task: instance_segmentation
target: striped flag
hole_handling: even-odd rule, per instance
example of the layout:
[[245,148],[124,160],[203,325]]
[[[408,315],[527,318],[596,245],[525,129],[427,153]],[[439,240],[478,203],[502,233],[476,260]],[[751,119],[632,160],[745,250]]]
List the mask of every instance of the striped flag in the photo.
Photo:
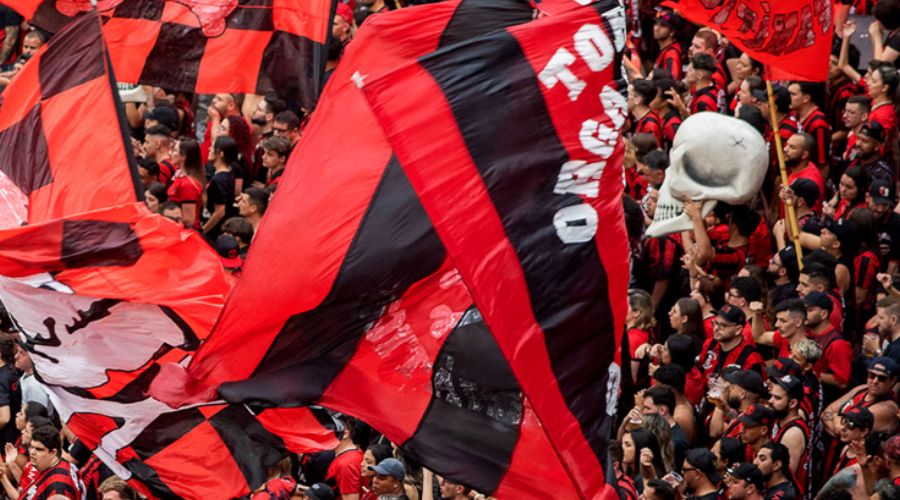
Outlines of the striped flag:
[[[541,315],[523,358],[509,353],[508,326],[493,322],[494,305],[477,303],[481,285],[461,274],[463,261],[454,254],[456,243],[441,235],[443,220],[429,213],[429,197],[411,181],[411,172],[391,147],[386,136],[361,90],[391,78],[392,70],[424,56],[423,61],[468,49],[467,39],[489,43],[499,56],[480,52],[465,59],[467,63],[485,57],[498,64],[499,75],[508,67],[499,60],[523,40],[547,34],[545,51],[572,45],[571,17],[559,28],[548,18],[531,31],[532,10],[519,2],[465,0],[404,9],[371,18],[339,65],[300,143],[247,259],[245,270],[210,338],[184,373],[171,365],[152,388],[155,396],[174,404],[220,396],[229,401],[281,406],[316,403],[362,418],[436,473],[502,498],[571,498],[615,495],[604,481],[605,432],[609,430],[607,390],[616,388],[608,374],[615,347],[615,329],[623,323],[627,256],[619,197],[622,184],[608,181],[621,175],[621,147],[615,127],[622,98],[616,74],[621,13],[612,1],[578,13],[578,21],[593,25],[610,45],[596,45],[610,60],[589,79],[579,106],[594,119],[591,147],[608,148],[606,172],[596,179],[604,188],[585,192],[586,201],[604,221],[603,233],[565,255],[563,263],[549,263],[556,271],[573,271],[576,281],[560,280],[561,298],[573,303],[543,303],[540,315],[560,306],[560,330],[550,330],[549,317]],[[530,133],[514,145],[499,137],[495,150],[522,160],[553,162],[551,196],[566,155],[575,163],[590,156],[567,149],[580,134],[557,132],[552,120],[572,121],[563,107],[533,118],[518,105],[534,112],[546,98],[540,88],[523,86],[519,76],[535,73],[520,56],[509,83],[521,102],[502,101],[518,122],[496,130],[490,117],[481,132],[541,129],[557,146],[545,155],[536,149],[550,144]],[[407,90],[427,114],[434,105],[426,100],[443,96],[413,92],[419,81],[393,81]],[[565,349],[582,349],[584,359],[571,353],[572,373],[553,371]],[[564,385],[565,394],[528,393],[539,376],[544,386]],[[478,192],[458,187],[443,192],[451,200],[477,199]],[[577,220],[569,216],[561,231],[574,238],[586,237]],[[567,165],[574,190],[590,169]],[[559,349],[538,346],[545,327],[559,340]],[[497,76],[476,63],[474,75],[460,69],[459,79]],[[528,310],[520,290],[513,290],[511,313]],[[544,262],[559,243],[534,249],[533,259]],[[429,136],[456,160],[459,145]],[[576,395],[579,382],[590,410],[564,398]],[[497,260],[498,270],[515,272],[516,260]],[[564,195],[553,206],[576,205],[578,195]],[[558,276],[534,275],[555,290]],[[560,403],[558,414],[542,413],[550,400]],[[552,94],[570,95],[559,78]],[[523,365],[534,362],[535,375],[523,377]],[[471,215],[479,219],[489,206],[479,205]],[[583,313],[591,325],[571,319]],[[594,243],[608,237],[604,250]],[[508,193],[511,204],[520,190]]]

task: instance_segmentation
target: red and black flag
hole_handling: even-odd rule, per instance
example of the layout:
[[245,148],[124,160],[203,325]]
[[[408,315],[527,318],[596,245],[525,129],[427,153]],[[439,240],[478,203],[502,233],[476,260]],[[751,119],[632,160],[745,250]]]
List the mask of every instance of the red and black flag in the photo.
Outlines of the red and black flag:
[[[179,381],[176,367],[154,386],[154,395],[168,401],[223,396],[227,401],[279,406],[317,403],[362,418],[434,471],[484,492],[507,498],[576,498],[589,484],[606,493],[599,458],[591,451],[594,476],[582,486],[572,481],[585,479],[566,471],[509,361],[522,362],[506,355],[474,304],[469,291],[359,88],[406,62],[447,46],[533,20],[533,11],[522,3],[466,0],[404,9],[371,18],[343,57],[297,149],[250,253],[243,277],[232,293],[214,332]],[[592,89],[599,121],[608,126],[599,99],[623,100]],[[592,9],[589,17],[608,38],[610,22]],[[607,371],[604,364],[599,401],[590,401],[605,412]],[[614,336],[608,337],[605,351],[591,362],[601,363],[614,352]],[[618,152],[614,136],[600,135],[597,140],[607,140]],[[520,159],[535,152],[523,142]],[[610,157],[609,175],[622,168]],[[456,189],[447,196],[465,198],[468,192]],[[515,125],[515,130],[533,125],[530,118]],[[622,320],[609,314],[607,329]],[[610,217],[611,236],[620,223]],[[570,432],[581,433],[574,418]],[[354,137],[353,147],[346,147],[346,137]]]
[[616,400],[617,378],[610,380],[617,335],[623,325],[628,276],[628,248],[621,202],[623,143],[619,132],[626,116],[619,54],[624,42],[624,16],[607,1],[521,26],[517,26],[432,54],[383,77],[366,81],[364,90],[418,196],[541,422],[584,496],[591,499],[604,489],[603,466],[610,426],[607,405]]
[[[274,91],[292,103],[312,109],[318,97],[327,57],[327,42],[331,29],[335,0],[102,0],[96,4],[105,19],[104,32],[118,81],[151,85],[173,90],[202,93],[238,93],[263,94]],[[1,0],[41,28],[56,31],[78,14],[93,9],[89,0]]]
[[695,23],[712,28],[724,36],[739,49],[766,65],[767,77],[773,80],[794,80],[825,81],[827,77],[833,32],[834,3],[830,0],[745,0],[740,2],[719,0],[667,0],[665,4],[675,9],[684,17]]
[[[15,216],[8,226],[46,221],[99,208],[137,202],[142,196],[126,129],[122,128],[116,94],[109,91],[113,85],[100,33],[100,20],[94,15],[89,20],[82,21],[61,32],[44,48],[35,55],[15,77],[0,97],[0,170],[8,187],[3,194],[10,198],[9,189],[16,192],[15,199],[23,202],[14,209]],[[73,130],[91,131],[79,137]]]
[[[108,72],[99,16],[91,12],[68,25],[31,60],[3,95],[0,118],[11,124],[0,133],[0,138],[17,149],[14,158],[2,157],[5,201],[21,200],[15,211],[25,226],[0,228],[0,298],[18,331],[20,344],[31,356],[37,379],[45,385],[58,413],[80,440],[121,477],[136,480],[145,492],[164,497],[207,498],[241,496],[266,481],[266,470],[289,451],[315,451],[335,446],[334,434],[307,408],[260,411],[219,402],[175,410],[145,394],[164,363],[185,363],[210,331],[231,286],[216,254],[199,235],[149,211],[137,199],[134,170],[121,127],[124,118],[116,112],[115,88]],[[292,432],[284,432],[284,420],[294,416]],[[13,120],[17,116],[32,116],[31,121]],[[268,427],[280,429],[277,436]]]

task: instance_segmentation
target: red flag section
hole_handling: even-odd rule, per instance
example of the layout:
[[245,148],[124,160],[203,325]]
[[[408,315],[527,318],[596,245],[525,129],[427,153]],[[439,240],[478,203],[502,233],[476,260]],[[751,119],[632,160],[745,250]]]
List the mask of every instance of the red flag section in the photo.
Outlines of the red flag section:
[[[37,53],[4,91],[0,108],[0,170],[27,202],[27,218],[24,210],[18,210],[20,219],[32,224],[99,208],[135,202],[142,197],[130,152],[130,140],[121,125],[114,95],[109,92],[112,78],[104,61],[99,18],[93,17],[91,21],[81,22],[58,34],[49,45]],[[74,127],[90,132],[82,142],[73,133]]]
[[609,382],[608,369],[614,357],[616,338],[624,320],[628,273],[628,249],[621,203],[623,145],[618,132],[626,116],[617,51],[624,44],[624,20],[621,10],[603,3],[512,28],[435,53],[382,78],[367,81],[364,88],[396,154],[492,332],[566,466],[586,498],[616,495],[603,481],[603,461],[610,421],[605,402],[612,406],[617,388],[617,375]]
[[[409,8],[369,18],[336,70],[284,176],[251,251],[240,282],[236,286],[214,332],[180,380],[168,374],[155,382],[153,395],[171,402],[186,398],[184,383],[193,384],[194,398],[210,397],[209,388],[230,401],[286,406],[318,403],[363,419],[436,473],[505,498],[575,498],[579,493],[557,457],[509,365],[476,308],[382,132],[358,85],[428,52],[532,19],[532,10],[523,3],[469,0]],[[345,148],[342,137],[355,136],[354,148]]]
[[[137,481],[145,493],[172,498],[229,498],[247,494],[266,480],[266,470],[289,451],[308,452],[335,447],[335,436],[309,408],[253,412],[249,407],[215,402],[174,410],[146,394],[162,363],[184,363],[208,334],[231,287],[217,255],[198,234],[150,212],[137,200],[132,182],[137,174],[127,160],[126,147],[114,101],[114,87],[106,69],[100,18],[95,13],[82,16],[57,34],[4,93],[0,115],[8,125],[0,137],[20,154],[0,160],[7,190],[18,192],[29,205],[15,208],[28,225],[0,230],[0,299],[19,331],[20,344],[31,354],[38,380],[45,384],[58,413],[83,443],[120,476]],[[72,125],[72,117],[88,116],[95,111],[108,120],[92,126]],[[277,436],[267,428],[288,419],[295,427]],[[8,204],[16,198],[3,195]],[[94,137],[104,132],[112,137]]]
[[[106,18],[103,30],[109,46],[110,56],[118,81],[151,85],[174,90],[202,93],[226,92],[260,94],[275,91],[287,99],[310,109],[315,105],[321,86],[327,54],[327,37],[332,24],[334,0],[218,0],[208,1],[186,0],[100,0],[96,7]],[[89,0],[2,0],[35,25],[52,32],[57,31],[78,14],[93,9]]]
[[767,77],[774,80],[826,81],[827,77],[833,32],[833,3],[829,0],[746,0],[739,3],[733,0],[668,0],[665,4],[675,9],[683,16],[693,22],[716,30],[742,51],[747,52],[752,58],[765,64],[768,71]]

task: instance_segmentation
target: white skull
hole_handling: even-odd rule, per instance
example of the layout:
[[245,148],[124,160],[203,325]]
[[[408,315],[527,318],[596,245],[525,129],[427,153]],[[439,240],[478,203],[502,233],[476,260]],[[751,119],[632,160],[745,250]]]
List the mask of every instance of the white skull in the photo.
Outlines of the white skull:
[[656,237],[692,229],[691,221],[683,212],[684,200],[702,201],[702,215],[706,216],[719,200],[732,204],[746,204],[759,190],[764,179],[769,157],[765,140],[760,133],[744,121],[713,112],[703,112],[691,116],[683,122],[675,136],[670,154],[670,164],[660,191],[653,222],[647,230],[647,236]]

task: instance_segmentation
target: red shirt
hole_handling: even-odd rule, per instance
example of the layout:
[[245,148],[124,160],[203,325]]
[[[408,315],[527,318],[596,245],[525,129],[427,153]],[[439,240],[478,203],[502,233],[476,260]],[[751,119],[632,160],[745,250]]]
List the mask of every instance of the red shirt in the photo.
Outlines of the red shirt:
[[887,133],[894,131],[897,124],[896,112],[892,103],[884,103],[877,105],[869,112],[869,121],[875,121],[882,125]]
[[797,178],[805,178],[814,181],[819,189],[819,197],[813,210],[818,213],[821,211],[821,205],[825,192],[825,184],[820,171],[813,162],[809,162],[805,168],[798,172],[789,174],[788,180],[789,184],[793,183]]
[[773,346],[778,352],[776,358],[790,358],[790,344],[788,340],[781,335],[780,331],[776,330],[773,333]]
[[705,381],[699,369],[695,366],[686,374],[685,395],[691,404],[695,406],[699,405],[703,398],[705,391]]
[[674,80],[682,80],[682,59],[681,48],[677,42],[673,42],[671,45],[661,50],[655,64],[656,67],[668,70],[672,76]]
[[700,357],[702,364],[701,368],[705,377],[708,378],[728,366],[734,365],[739,367],[744,370],[753,369],[761,373],[764,361],[752,346],[743,341],[739,345],[727,352],[723,351],[720,344],[712,338],[704,344]]
[[816,107],[801,123],[800,130],[812,136],[815,140],[816,144],[816,148],[810,158],[810,162],[821,165],[827,165],[829,161],[830,140],[831,134],[831,127],[825,114]]
[[351,449],[343,452],[336,456],[330,465],[325,479],[333,479],[336,485],[335,492],[339,495],[356,494],[360,494],[362,490],[361,464],[365,454],[360,449]]
[[832,326],[822,334],[817,336],[808,332],[808,337],[816,340],[823,352],[822,356],[813,368],[813,372],[820,378],[823,373],[827,373],[833,375],[836,381],[841,384],[845,384],[849,382],[851,373],[851,362],[853,355],[853,350],[849,343],[836,332]]
[[696,90],[692,97],[690,105],[690,113],[694,114],[705,111],[718,112],[718,99],[716,86],[712,85]]
[[628,337],[629,347],[629,355],[631,360],[635,360],[635,354],[638,347],[649,342],[651,338],[651,334],[646,330],[635,328],[630,328],[626,333]]
[[655,111],[650,110],[635,123],[634,130],[634,134],[643,133],[648,133],[653,135],[656,139],[658,144],[663,144],[663,135],[662,124],[659,117]]

